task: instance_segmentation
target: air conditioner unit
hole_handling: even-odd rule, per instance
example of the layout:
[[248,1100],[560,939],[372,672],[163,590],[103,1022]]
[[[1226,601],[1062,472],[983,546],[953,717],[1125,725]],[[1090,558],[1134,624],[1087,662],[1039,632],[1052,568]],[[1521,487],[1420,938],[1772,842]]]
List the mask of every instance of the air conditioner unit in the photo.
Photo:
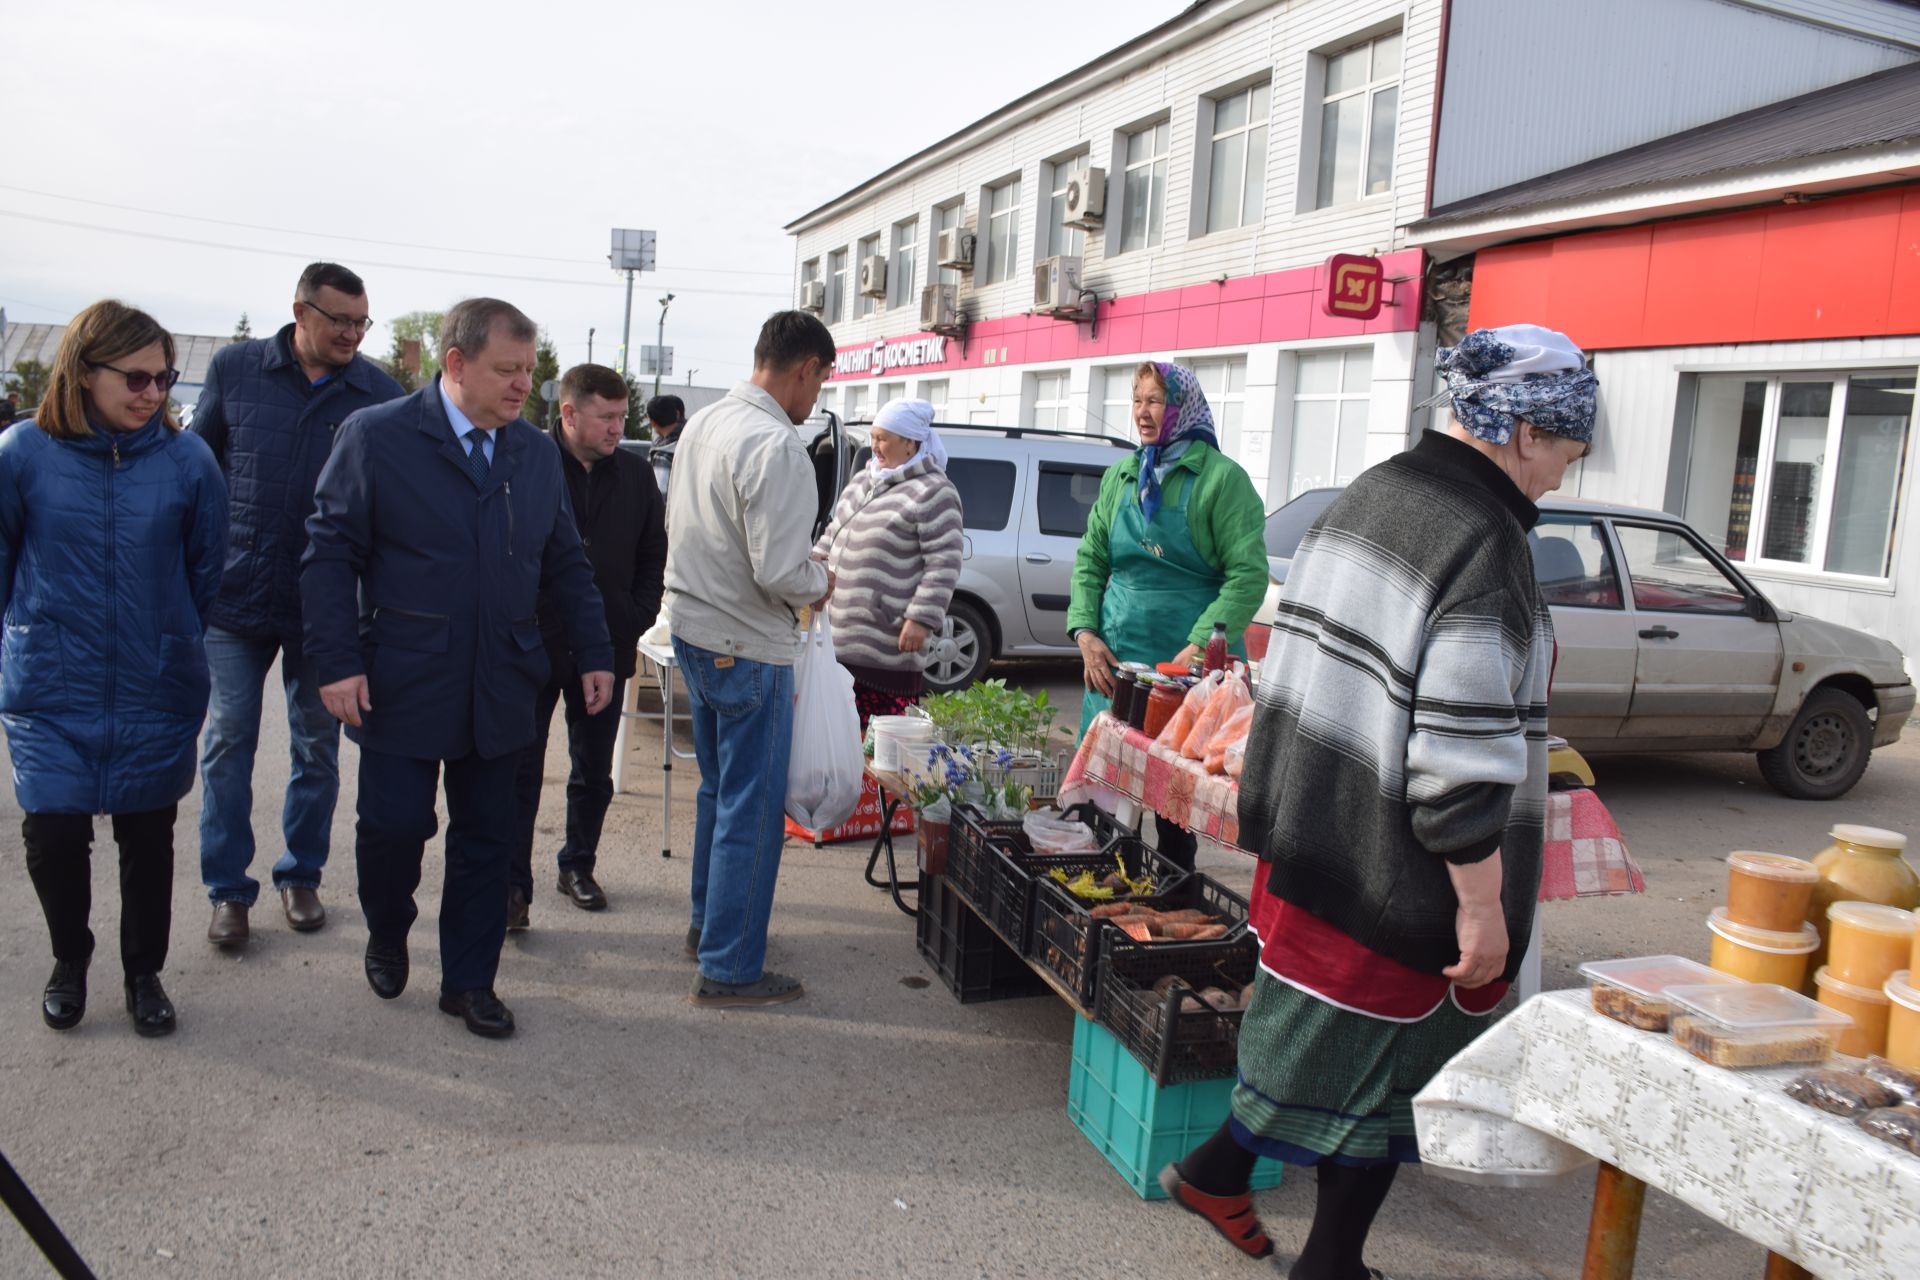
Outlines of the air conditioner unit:
[[934,284],[926,286],[921,291],[919,324],[921,329],[931,331],[958,324],[957,287],[953,285]]
[[886,294],[887,262],[883,257],[875,256],[864,259],[860,264],[858,285],[860,294],[882,299]]
[[1078,310],[1081,305],[1081,281],[1082,259],[1078,256],[1060,255],[1043,259],[1034,268],[1032,310],[1048,312]]
[[824,312],[826,303],[826,290],[824,282],[817,280],[809,280],[802,283],[800,291],[800,308],[818,314]]
[[936,242],[936,257],[940,268],[970,270],[973,264],[975,236],[961,228],[955,227],[939,230]]
[[1107,179],[1105,169],[1094,167],[1072,175],[1068,183],[1065,199],[1065,226],[1090,230],[1099,227],[1103,221]]

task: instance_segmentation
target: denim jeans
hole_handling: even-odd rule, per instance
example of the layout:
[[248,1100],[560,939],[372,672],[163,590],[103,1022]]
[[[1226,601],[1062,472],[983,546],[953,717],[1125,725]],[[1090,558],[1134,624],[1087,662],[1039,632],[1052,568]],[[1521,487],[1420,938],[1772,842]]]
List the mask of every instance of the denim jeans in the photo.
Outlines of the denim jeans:
[[793,720],[793,668],[712,652],[674,637],[673,646],[690,704],[694,742],[700,773],[693,857],[691,925],[700,931],[699,971],[708,980],[728,984],[754,983],[762,977],[769,920],[784,839],[785,799]]
[[201,763],[203,796],[200,829],[201,874],[211,900],[254,905],[260,884],[248,874],[256,850],[252,824],[253,775],[266,677],[278,653],[285,695],[292,766],[281,811],[284,851],[272,868],[275,887],[319,887],[329,851],[331,827],[339,789],[338,751],[340,724],[323,706],[311,672],[296,645],[283,648],[277,639],[239,635],[209,627],[204,644],[211,678],[211,695]]
[[532,852],[543,781],[550,727],[556,705],[564,700],[571,770],[566,787],[565,837],[556,857],[559,871],[594,872],[604,820],[613,795],[612,762],[623,706],[625,680],[616,678],[609,704],[597,715],[587,716],[580,674],[570,660],[555,662],[555,672],[536,704],[537,740],[521,754],[515,779],[519,817],[509,883],[532,897]]

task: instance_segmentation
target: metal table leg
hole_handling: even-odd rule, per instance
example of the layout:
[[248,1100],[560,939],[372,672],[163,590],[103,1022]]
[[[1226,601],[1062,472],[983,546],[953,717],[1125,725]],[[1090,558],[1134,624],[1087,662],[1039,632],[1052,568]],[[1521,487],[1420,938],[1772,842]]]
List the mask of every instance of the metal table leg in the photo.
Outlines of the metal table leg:
[[[901,884],[898,873],[891,824],[903,799],[882,791],[881,827],[863,874],[866,883],[873,887],[887,889],[898,909],[911,917],[918,916],[917,907],[907,904],[902,897],[903,890],[919,893],[922,883],[917,877],[909,883]],[[883,882],[875,877],[875,869],[884,851],[887,864],[887,879]]]
[[659,669],[661,674],[663,743],[662,762],[663,784],[663,801],[661,821],[662,858],[670,858],[670,827],[672,807],[672,779],[674,751],[672,741],[672,724],[674,700],[674,667],[662,663]]
[[1581,1280],[1632,1280],[1646,1184],[1606,1162],[1601,1162],[1598,1169]]

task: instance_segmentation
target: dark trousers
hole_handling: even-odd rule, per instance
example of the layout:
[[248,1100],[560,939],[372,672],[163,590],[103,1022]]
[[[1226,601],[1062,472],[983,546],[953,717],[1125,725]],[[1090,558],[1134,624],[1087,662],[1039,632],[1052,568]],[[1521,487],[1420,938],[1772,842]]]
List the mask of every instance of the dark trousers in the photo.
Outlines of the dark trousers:
[[[177,806],[171,805],[159,810],[112,815],[112,830],[118,847],[121,893],[120,945],[124,973],[128,978],[160,973],[169,947],[174,849],[173,834]],[[47,921],[54,959],[84,965],[91,957],[96,940],[88,925],[91,903],[90,853],[95,833],[91,814],[27,813],[22,826],[28,870]]]
[[418,913],[413,896],[420,882],[425,844],[436,832],[435,794],[444,762],[448,817],[439,926],[443,992],[452,993],[492,989],[505,932],[507,873],[515,819],[513,781],[518,752],[490,760],[474,754],[445,762],[404,757],[362,748],[360,760],[356,852],[360,899],[372,940],[386,946],[402,945]]
[[587,715],[579,674],[570,662],[562,664],[541,694],[536,708],[537,740],[519,758],[515,784],[519,816],[509,882],[532,897],[532,854],[551,722],[557,704],[564,698],[570,760],[566,797],[565,839],[557,855],[558,870],[593,871],[605,816],[613,796],[612,763],[624,700],[625,679],[616,679],[610,703],[597,715]]
[[1159,853],[1186,871],[1193,872],[1197,851],[1197,837],[1173,821],[1156,814],[1156,846]]

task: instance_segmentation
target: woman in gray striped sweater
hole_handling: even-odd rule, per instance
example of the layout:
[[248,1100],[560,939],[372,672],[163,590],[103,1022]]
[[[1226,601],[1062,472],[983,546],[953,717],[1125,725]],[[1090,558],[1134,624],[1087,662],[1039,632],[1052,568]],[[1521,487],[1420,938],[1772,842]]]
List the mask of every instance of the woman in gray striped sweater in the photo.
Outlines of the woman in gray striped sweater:
[[895,714],[917,700],[924,687],[924,652],[931,633],[941,627],[959,576],[962,552],[962,511],[959,493],[946,473],[947,454],[933,426],[933,406],[924,400],[893,400],[880,408],[871,431],[872,461],[849,482],[813,552],[837,577],[829,612],[836,655],[853,675],[862,728],[873,714]]

